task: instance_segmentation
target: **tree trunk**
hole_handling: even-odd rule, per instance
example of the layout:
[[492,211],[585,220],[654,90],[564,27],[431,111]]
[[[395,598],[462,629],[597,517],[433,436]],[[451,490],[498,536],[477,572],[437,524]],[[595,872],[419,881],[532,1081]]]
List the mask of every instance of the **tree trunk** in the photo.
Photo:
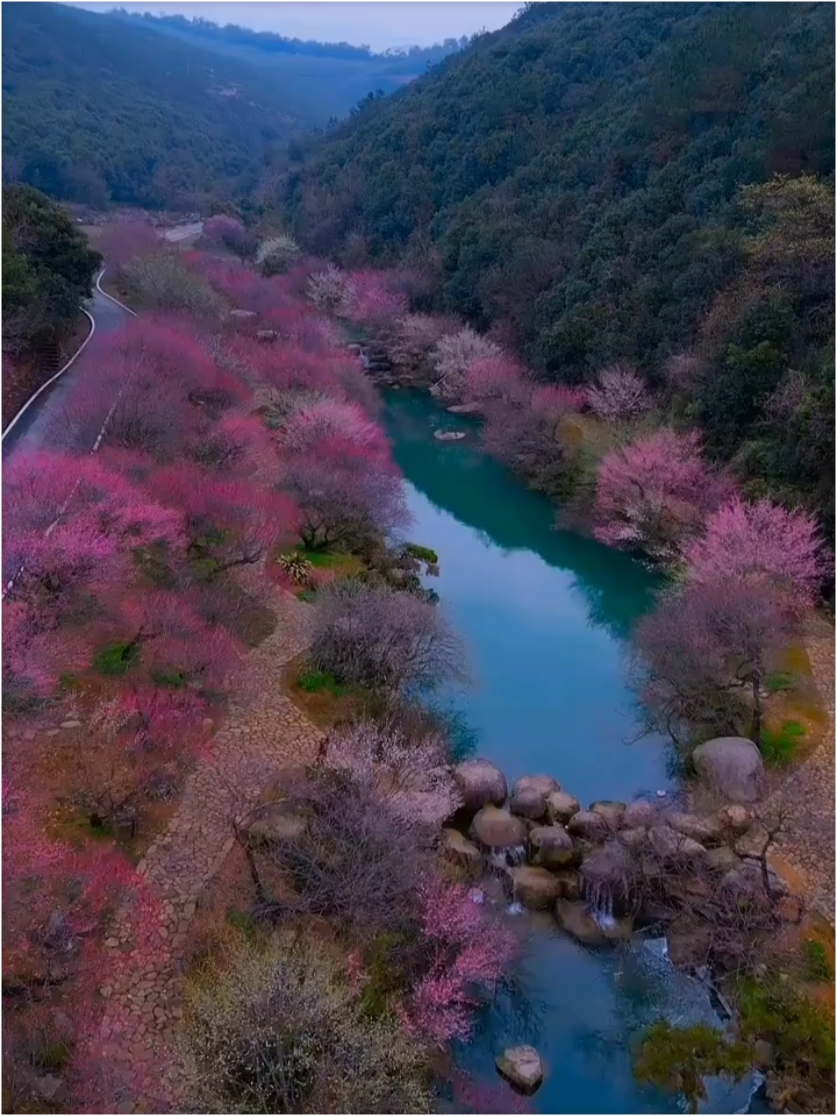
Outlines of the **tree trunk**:
[[761,747],[762,719],[762,705],[760,693],[760,678],[757,676],[752,679],[752,688],[753,706],[751,724],[751,731],[750,738],[760,750]]

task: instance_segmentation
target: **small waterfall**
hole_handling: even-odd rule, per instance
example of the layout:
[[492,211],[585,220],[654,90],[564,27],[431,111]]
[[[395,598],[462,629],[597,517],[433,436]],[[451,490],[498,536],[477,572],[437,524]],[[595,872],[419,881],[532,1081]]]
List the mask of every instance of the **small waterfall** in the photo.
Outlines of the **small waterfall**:
[[491,852],[488,856],[488,862],[494,867],[501,870],[516,867],[526,862],[526,849],[524,845],[519,845]]
[[583,894],[589,910],[593,918],[602,929],[609,929],[615,927],[614,906],[614,892],[612,884],[609,880],[597,878],[589,879],[584,878],[583,883]]

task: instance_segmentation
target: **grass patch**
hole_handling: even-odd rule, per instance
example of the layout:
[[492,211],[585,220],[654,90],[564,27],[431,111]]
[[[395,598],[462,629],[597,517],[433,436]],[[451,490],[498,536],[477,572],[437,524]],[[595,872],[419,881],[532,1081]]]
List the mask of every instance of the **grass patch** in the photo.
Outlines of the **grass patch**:
[[803,943],[802,947],[805,979],[814,982],[822,982],[831,981],[833,977],[833,969],[828,957],[827,951],[821,942],[812,938],[808,938]]
[[126,674],[139,659],[139,644],[135,642],[120,642],[108,646],[96,653],[93,660],[93,667],[101,674],[112,677],[118,677]]
[[329,693],[336,697],[345,696],[351,692],[351,687],[339,682],[334,675],[328,672],[313,670],[308,670],[300,675],[297,683],[300,689],[307,693]]
[[793,762],[796,756],[798,746],[805,733],[804,727],[798,721],[784,721],[779,729],[775,730],[764,729],[762,732],[761,747],[762,754],[766,764],[773,767],[786,766]]
[[429,548],[416,543],[406,543],[403,549],[405,553],[418,560],[427,564],[435,566],[439,565],[439,560],[437,552]]
[[793,689],[793,678],[791,672],[776,670],[768,673],[765,679],[765,689],[771,694],[783,692],[787,692]]
[[312,603],[316,601],[317,597],[317,591],[313,589],[305,589],[296,594],[298,600],[307,603]]
[[186,675],[182,672],[178,671],[169,671],[156,669],[151,672],[152,680],[159,686],[174,689],[179,689],[185,686],[188,680]]
[[250,937],[255,935],[259,928],[257,922],[251,915],[246,912],[235,910],[230,910],[227,915],[227,920],[228,924],[242,932],[245,936]]

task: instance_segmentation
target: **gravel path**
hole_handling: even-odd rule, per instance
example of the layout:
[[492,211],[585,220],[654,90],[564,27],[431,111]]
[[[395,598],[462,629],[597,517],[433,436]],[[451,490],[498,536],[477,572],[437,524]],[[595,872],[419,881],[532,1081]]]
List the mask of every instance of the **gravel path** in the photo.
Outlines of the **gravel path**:
[[[280,767],[304,764],[315,756],[322,734],[281,690],[281,668],[307,645],[307,607],[288,594],[277,595],[278,624],[274,633],[244,659],[235,699],[223,727],[213,739],[211,758],[191,775],[177,813],[167,831],[153,843],[139,869],[152,885],[153,906],[148,913],[126,908],[106,944],[116,977],[99,989],[106,1001],[98,1033],[100,1084],[106,1094],[120,1099],[119,1112],[171,1112],[172,1083],[160,1077],[171,1061],[164,1049],[181,1014],[181,990],[188,935],[200,894],[233,847],[233,820],[253,805]],[[144,947],[138,948],[137,927],[142,926]]]
[[820,621],[805,642],[820,700],[830,717],[821,743],[806,761],[787,776],[766,803],[766,812],[784,811],[789,819],[787,830],[777,839],[776,852],[803,878],[808,904],[835,926],[835,647],[834,628]]

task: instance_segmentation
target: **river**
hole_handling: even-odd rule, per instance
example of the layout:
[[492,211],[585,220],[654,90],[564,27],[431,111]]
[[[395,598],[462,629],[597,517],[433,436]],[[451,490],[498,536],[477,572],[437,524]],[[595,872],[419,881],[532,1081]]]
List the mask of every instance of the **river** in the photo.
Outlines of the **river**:
[[[633,743],[642,722],[625,678],[626,645],[633,624],[648,607],[659,580],[630,558],[577,535],[554,529],[552,506],[479,451],[475,421],[447,414],[424,395],[395,391],[387,393],[385,418],[395,457],[406,478],[409,504],[414,520],[410,538],[439,552],[440,576],[427,582],[439,592],[443,609],[466,642],[474,685],[452,699],[475,734],[477,752],[497,762],[510,780],[522,774],[549,773],[585,805],[597,798],[629,799],[674,790],[666,741],[650,736]],[[640,1087],[632,1075],[630,1049],[642,1029],[661,1015],[674,1021],[716,1020],[705,988],[671,970],[659,943],[639,943],[620,951],[589,951],[567,938],[547,916],[525,916],[526,942],[515,989],[484,1012],[473,1040],[458,1055],[465,1070],[479,1081],[496,1081],[493,1059],[507,1044],[525,1041],[537,1047],[549,1068],[545,1083],[528,1104],[537,1113],[660,1113],[686,1110],[684,1099]],[[741,1112],[750,1091],[715,1084],[707,1112]],[[467,439],[443,443],[433,437],[435,429],[468,429]]]

